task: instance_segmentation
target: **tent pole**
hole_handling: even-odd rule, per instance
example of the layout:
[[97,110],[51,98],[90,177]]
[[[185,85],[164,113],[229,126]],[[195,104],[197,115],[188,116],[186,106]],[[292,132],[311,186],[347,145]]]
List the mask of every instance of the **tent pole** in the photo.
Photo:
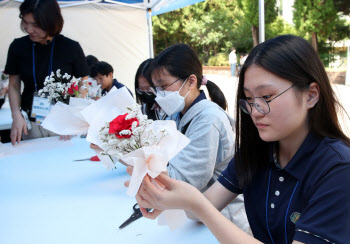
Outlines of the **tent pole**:
[[149,54],[150,58],[154,58],[153,45],[153,38],[152,21],[152,12],[151,8],[149,8],[147,9],[148,25],[149,42]]
[[264,0],[259,0],[259,43],[261,43],[265,41],[265,21],[264,4]]

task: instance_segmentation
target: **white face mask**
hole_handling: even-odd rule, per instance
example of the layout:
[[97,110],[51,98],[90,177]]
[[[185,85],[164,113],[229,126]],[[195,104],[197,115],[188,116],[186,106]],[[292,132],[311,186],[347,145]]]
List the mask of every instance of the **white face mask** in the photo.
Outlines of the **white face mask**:
[[[186,96],[188,95],[190,91],[185,95],[185,97],[181,96],[179,92],[187,81],[187,78],[178,91],[164,91],[162,92],[161,93],[157,91],[157,95],[155,99],[155,100],[168,116],[181,111],[184,109],[185,105],[185,100]],[[164,96],[163,93],[163,92],[164,92]]]

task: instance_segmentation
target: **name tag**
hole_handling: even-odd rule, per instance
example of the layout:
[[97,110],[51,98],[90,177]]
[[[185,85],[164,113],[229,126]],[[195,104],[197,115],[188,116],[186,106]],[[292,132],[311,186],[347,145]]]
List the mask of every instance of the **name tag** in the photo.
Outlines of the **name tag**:
[[47,98],[43,98],[38,96],[35,94],[33,98],[33,101],[31,115],[32,118],[41,118],[39,119],[45,118],[48,114],[51,108],[51,103],[47,101],[49,100]]

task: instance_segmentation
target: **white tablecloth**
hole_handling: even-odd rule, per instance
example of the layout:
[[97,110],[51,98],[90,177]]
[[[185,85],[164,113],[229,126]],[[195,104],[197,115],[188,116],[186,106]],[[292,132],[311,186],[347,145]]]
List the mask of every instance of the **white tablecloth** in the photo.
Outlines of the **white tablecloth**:
[[95,155],[84,138],[76,137],[67,142],[60,142],[57,137],[22,142],[14,147],[8,144],[0,145],[0,244],[42,243],[77,244],[101,243],[105,244],[112,243],[167,243],[217,243],[216,239],[205,226],[190,220],[183,227],[172,232],[165,226],[158,226],[157,221],[144,218],[137,220],[120,231],[118,227],[132,214],[132,206],[136,202],[134,198],[127,196],[123,182],[129,178],[123,165],[119,164],[117,170],[107,171],[100,162],[84,161],[72,161],[76,159],[88,158]]

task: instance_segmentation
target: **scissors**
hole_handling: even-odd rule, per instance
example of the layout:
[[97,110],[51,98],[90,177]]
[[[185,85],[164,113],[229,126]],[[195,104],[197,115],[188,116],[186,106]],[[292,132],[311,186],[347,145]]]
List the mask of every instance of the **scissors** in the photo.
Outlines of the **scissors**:
[[98,157],[96,156],[92,156],[94,157],[82,159],[72,160],[75,161],[88,161],[86,160],[95,161],[100,161]]
[[118,228],[121,229],[128,225],[134,221],[142,217],[143,217],[143,216],[139,207],[137,203],[133,206],[133,211],[134,211],[132,215]]

